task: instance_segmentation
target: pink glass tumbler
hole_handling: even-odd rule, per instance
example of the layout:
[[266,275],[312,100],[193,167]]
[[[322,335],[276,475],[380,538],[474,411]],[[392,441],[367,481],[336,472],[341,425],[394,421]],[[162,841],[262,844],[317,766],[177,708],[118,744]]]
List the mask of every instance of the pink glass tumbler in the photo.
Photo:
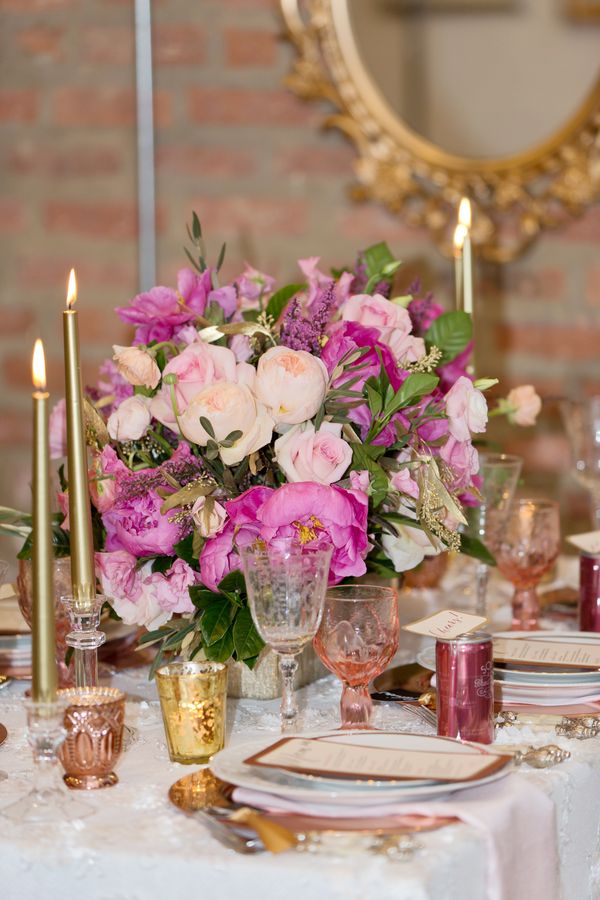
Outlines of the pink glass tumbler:
[[461,635],[453,639],[438,639],[436,643],[436,678],[438,735],[488,744],[494,739],[493,680],[493,651],[492,638],[488,633],[480,631]]

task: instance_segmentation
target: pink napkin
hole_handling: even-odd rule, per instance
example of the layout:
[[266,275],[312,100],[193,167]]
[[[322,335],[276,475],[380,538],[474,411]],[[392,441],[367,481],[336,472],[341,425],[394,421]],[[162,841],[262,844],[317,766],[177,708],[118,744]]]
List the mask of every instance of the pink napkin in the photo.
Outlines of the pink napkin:
[[519,775],[511,774],[496,783],[461,791],[447,800],[422,801],[373,805],[335,806],[330,804],[297,802],[262,792],[237,787],[232,797],[236,802],[275,812],[286,812],[325,817],[343,816],[368,818],[395,815],[453,816],[481,831],[487,843],[488,872],[486,900],[549,900],[559,896],[558,858],[554,806],[549,796]]

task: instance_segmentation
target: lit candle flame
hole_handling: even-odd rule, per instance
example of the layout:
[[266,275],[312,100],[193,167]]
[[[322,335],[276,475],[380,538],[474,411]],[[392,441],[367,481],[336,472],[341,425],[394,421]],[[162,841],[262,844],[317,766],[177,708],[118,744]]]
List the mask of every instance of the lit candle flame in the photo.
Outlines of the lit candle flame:
[[463,197],[460,202],[458,214],[458,223],[469,229],[471,226],[472,219],[471,206],[469,199],[467,197]]
[[462,252],[465,240],[468,235],[468,230],[466,224],[460,223],[455,227],[453,241],[455,254],[460,255]]
[[34,346],[32,364],[32,378],[34,387],[41,390],[45,390],[46,386],[46,370],[44,350],[42,340],[36,339]]
[[67,308],[71,310],[77,299],[77,285],[75,273],[75,269],[71,269],[69,276],[67,294]]

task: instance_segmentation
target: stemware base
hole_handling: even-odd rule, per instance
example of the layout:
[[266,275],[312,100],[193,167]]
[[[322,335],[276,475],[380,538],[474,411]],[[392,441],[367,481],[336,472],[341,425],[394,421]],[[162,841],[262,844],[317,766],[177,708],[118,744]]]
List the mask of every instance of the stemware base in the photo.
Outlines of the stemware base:
[[340,704],[341,720],[341,730],[348,730],[371,729],[372,702],[367,685],[351,685],[344,682]]
[[539,630],[539,600],[535,588],[521,589],[516,590],[512,599],[512,610],[513,614],[511,630],[528,631]]
[[72,821],[90,816],[95,812],[94,808],[70,795],[59,787],[55,789],[40,791],[34,789],[28,794],[6,807],[0,810],[1,815],[14,821],[29,823],[51,823]]
[[63,775],[63,780],[69,788],[77,790],[88,790],[99,789],[112,786],[118,783],[118,777],[113,771],[105,775],[101,776],[89,775],[87,776],[68,774]]

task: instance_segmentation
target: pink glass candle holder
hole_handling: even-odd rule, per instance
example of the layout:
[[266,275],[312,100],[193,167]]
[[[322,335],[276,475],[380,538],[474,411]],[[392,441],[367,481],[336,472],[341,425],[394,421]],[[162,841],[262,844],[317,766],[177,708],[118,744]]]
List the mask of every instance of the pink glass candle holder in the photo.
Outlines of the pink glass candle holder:
[[513,502],[494,549],[499,570],[514,586],[515,590],[512,600],[513,615],[512,630],[536,630],[539,626],[539,600],[536,588],[542,577],[553,565],[558,555],[560,542],[559,506],[551,500],[522,499]]
[[343,729],[370,728],[372,704],[368,688],[369,683],[384,670],[397,649],[399,636],[399,623],[396,592],[394,588],[358,584],[331,588],[327,594],[320,627],[314,641],[315,650],[326,667],[342,680],[341,715]]

